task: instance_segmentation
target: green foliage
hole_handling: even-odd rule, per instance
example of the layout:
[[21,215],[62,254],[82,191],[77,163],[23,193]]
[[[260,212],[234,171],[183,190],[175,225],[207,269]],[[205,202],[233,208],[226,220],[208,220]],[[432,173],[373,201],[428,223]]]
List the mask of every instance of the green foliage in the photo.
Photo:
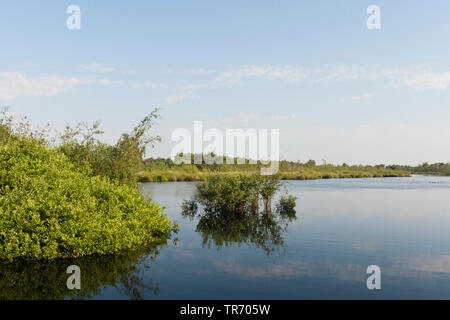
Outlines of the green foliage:
[[[410,176],[410,172],[414,172],[411,168],[395,166],[386,167],[383,165],[375,166],[349,165],[345,164],[338,166],[330,164],[317,165],[313,159],[305,163],[282,160],[279,163],[279,170],[278,175],[281,180],[303,180],[324,179],[347,178],[391,177],[403,177]],[[152,175],[158,175],[173,176],[177,178],[177,181],[204,181],[215,175],[240,175],[251,176],[259,173],[263,165],[258,161],[252,165],[248,159],[240,159],[243,164],[237,164],[238,159],[234,159],[234,163],[228,165],[223,157],[223,164],[205,164],[204,158],[202,164],[176,164],[170,159],[157,158],[157,159],[150,158],[145,160],[145,164],[144,168],[137,177],[138,181],[147,182],[145,173]],[[195,155],[190,154],[191,161],[194,161]]]
[[90,168],[77,167],[61,152],[54,150],[31,138],[14,136],[16,137],[0,144],[0,259],[50,259],[62,257],[78,257],[97,254],[101,255],[121,252],[139,246],[147,245],[153,241],[170,233],[172,229],[170,222],[157,205],[143,199],[138,190],[98,175],[93,176]]
[[271,210],[271,203],[272,199],[274,196],[279,190],[281,188],[280,177],[279,175],[274,175],[272,176],[257,176],[258,186],[258,191],[261,196],[262,200],[264,201],[265,211],[267,212]]
[[183,209],[191,214],[193,208],[197,209],[201,205],[206,212],[213,213],[240,214],[244,214],[248,212],[257,212],[259,208],[259,203],[261,199],[264,204],[265,212],[271,212],[271,202],[276,193],[281,189],[281,182],[279,176],[263,176],[256,174],[250,176],[240,175],[215,175],[210,177],[203,182],[196,186],[196,193],[192,199],[183,203]]
[[283,216],[290,218],[291,217],[295,217],[296,212],[295,210],[297,197],[290,195],[283,195],[280,199],[276,206],[276,212]]
[[415,167],[407,166],[393,165],[385,167],[387,168],[396,171],[407,171],[412,173],[421,174],[437,175],[450,176],[450,163],[438,163],[430,164],[426,162],[422,164]]
[[197,192],[194,199],[199,202],[204,208],[208,212],[246,213],[245,212],[253,210],[258,207],[259,194],[258,193],[258,182],[255,177],[233,176],[220,175],[214,176],[197,186]]
[[[197,230],[202,236],[204,245],[209,247],[213,244],[218,247],[231,246],[235,243],[239,244],[244,243],[263,249],[269,255],[283,245],[283,235],[287,227],[287,222],[296,219],[295,204],[295,197],[286,197],[277,207],[282,208],[277,216],[271,212],[270,202],[282,184],[278,177],[266,177],[258,175],[246,176],[224,175],[217,175],[211,177],[197,186],[197,191],[193,198],[182,203],[182,216],[193,218],[199,216]],[[259,203],[262,199],[264,203],[264,212],[259,211]]]
[[[147,146],[155,143],[162,139],[158,136],[150,136],[149,131],[153,126],[155,120],[159,118],[158,109],[155,109],[138,124],[133,130],[131,134],[126,133],[121,136],[118,142],[114,146],[98,141],[95,137],[103,133],[99,128],[101,123],[98,121],[91,126],[84,122],[80,123],[74,128],[67,125],[65,132],[61,137],[61,143],[58,149],[63,153],[74,163],[79,167],[83,168],[88,167],[92,169],[91,175],[95,175],[106,176],[121,183],[134,187],[137,187],[137,172],[143,169],[143,158],[147,150]],[[146,177],[139,177],[141,181],[147,181]]]

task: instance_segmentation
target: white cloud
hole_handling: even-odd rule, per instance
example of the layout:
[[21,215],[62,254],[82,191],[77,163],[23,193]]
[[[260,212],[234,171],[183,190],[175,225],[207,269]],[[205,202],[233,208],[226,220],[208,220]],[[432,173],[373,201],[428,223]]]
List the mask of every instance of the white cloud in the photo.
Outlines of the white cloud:
[[366,68],[362,66],[339,65],[335,68],[331,70],[326,70],[324,78],[326,80],[339,81],[337,82],[344,81],[353,80],[357,80],[366,76],[367,74]]
[[445,73],[426,73],[416,74],[409,77],[404,78],[401,82],[399,86],[411,88],[417,90],[444,90],[448,88],[450,84],[450,71]]
[[31,77],[19,72],[6,72],[4,73],[0,73],[0,100],[11,100],[19,96],[51,96],[73,89],[82,83],[82,80],[77,78],[54,75]]
[[293,114],[289,115],[277,114],[273,114],[268,117],[269,120],[273,121],[277,121],[292,120],[296,118],[297,117]]
[[[450,72],[444,73],[419,73],[417,68],[402,69],[398,68],[391,68],[371,67],[360,65],[346,65],[342,64],[334,67],[315,69],[305,69],[297,66],[268,64],[266,65],[249,65],[239,66],[235,68],[222,70],[213,70],[195,69],[190,71],[190,74],[196,76],[208,76],[208,78],[196,83],[189,83],[181,86],[181,90],[190,90],[215,89],[221,86],[235,86],[247,79],[259,79],[271,81],[280,81],[293,83],[301,82],[312,84],[337,83],[351,81],[382,81],[393,88],[408,87],[418,90],[443,90],[448,88],[450,84]],[[368,100],[373,97],[369,94],[359,96],[355,96],[341,101],[359,101]]]
[[394,68],[387,68],[375,71],[371,71],[368,75],[368,76],[370,80],[389,79],[394,80],[401,76],[405,75],[407,72],[404,70],[402,70]]
[[219,73],[215,70],[211,69],[205,69],[199,68],[201,69],[191,69],[190,72],[191,73],[195,75],[209,75],[215,74]]
[[265,65],[261,66],[257,65],[249,65],[251,66],[246,66],[233,70],[226,71],[221,73],[214,81],[214,83],[224,83],[230,85],[234,85],[240,82],[246,78],[260,78],[268,80],[279,80],[291,82],[295,81],[304,80],[308,78],[311,74],[307,72],[299,70],[290,66]]
[[238,121],[249,121],[256,120],[258,118],[257,115],[250,113],[240,113],[231,119]]
[[187,84],[182,86],[182,89],[188,90],[203,89],[208,88],[210,89],[214,87],[213,85],[207,84]]
[[348,99],[343,99],[342,102],[346,102],[348,101],[353,102],[357,102],[371,100],[373,97],[374,96],[370,93],[365,94],[356,96],[353,96]]
[[124,71],[121,73],[124,75],[134,75],[138,72],[136,70],[132,69]]
[[161,88],[165,87],[165,85],[160,83],[153,82],[147,81],[144,82],[134,83],[132,85],[133,88]]
[[192,98],[192,95],[189,93],[177,93],[179,94],[174,94],[169,96],[165,98],[165,102],[170,104],[173,103],[178,103]]
[[96,80],[83,80],[82,83],[85,84],[96,84],[104,86],[120,86],[124,85],[123,81],[118,80],[102,79],[98,79]]
[[0,100],[11,100],[20,96],[52,96],[75,89],[81,85],[89,85],[91,84],[105,86],[119,86],[124,84],[122,81],[106,79],[96,79],[92,80],[88,79],[82,79],[74,77],[70,77],[59,75],[42,75],[32,77],[20,72],[5,72],[0,74]]
[[88,65],[83,65],[79,67],[79,68],[83,70],[101,73],[110,73],[115,71],[115,68],[106,66],[102,63],[92,62],[94,63],[92,63]]

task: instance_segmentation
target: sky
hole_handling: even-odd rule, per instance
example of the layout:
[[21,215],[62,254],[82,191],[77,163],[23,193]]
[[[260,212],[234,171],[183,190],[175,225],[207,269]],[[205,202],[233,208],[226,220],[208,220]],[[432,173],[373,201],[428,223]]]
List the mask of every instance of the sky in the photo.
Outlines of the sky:
[[[201,1],[108,1],[104,0],[40,1],[4,0],[0,6],[0,106],[9,106],[10,113],[28,115],[32,122],[41,125],[48,122],[62,128],[65,123],[101,120],[105,141],[112,143],[124,132],[128,132],[146,115],[156,107],[161,109],[162,118],[153,131],[164,139],[148,156],[168,158],[175,143],[171,141],[171,132],[182,127],[192,131],[196,120],[203,121],[204,128],[233,129],[280,129],[280,158],[304,161],[311,159],[338,164],[417,164],[425,162],[450,162],[450,2],[446,0],[421,1],[403,0],[265,1]],[[69,5],[78,5],[81,11],[81,30],[71,30],[66,27]],[[381,30],[367,29],[367,9],[371,4],[380,7]]]

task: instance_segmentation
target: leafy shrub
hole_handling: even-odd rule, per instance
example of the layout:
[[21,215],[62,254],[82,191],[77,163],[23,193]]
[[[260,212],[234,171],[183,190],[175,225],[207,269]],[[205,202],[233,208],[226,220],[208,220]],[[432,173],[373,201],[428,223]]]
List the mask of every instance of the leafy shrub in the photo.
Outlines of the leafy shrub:
[[276,175],[272,176],[254,176],[257,182],[258,188],[258,192],[261,196],[264,202],[265,210],[266,212],[271,211],[271,201],[275,194],[278,192],[281,187],[280,177]]
[[243,175],[236,175],[217,175],[209,177],[206,181],[196,186],[198,190],[191,201],[197,202],[204,207],[207,212],[235,213],[236,214],[248,212],[254,212],[258,210],[259,206],[259,200],[263,199],[265,210],[267,212],[271,211],[270,205],[272,199],[281,186],[280,178],[276,176],[262,176],[257,174],[249,176]]
[[280,198],[280,199],[276,206],[276,212],[283,216],[292,217],[290,216],[295,216],[296,212],[295,210],[297,197],[290,195],[285,195]]
[[176,176],[173,175],[169,175],[167,178],[169,182],[176,182],[177,180]]
[[153,126],[155,121],[160,118],[158,109],[155,109],[136,126],[131,133],[122,134],[117,143],[113,145],[106,144],[96,139],[96,136],[104,133],[99,128],[101,123],[98,121],[91,126],[84,122],[80,123],[74,128],[67,125],[64,134],[60,136],[61,142],[57,149],[65,154],[71,161],[79,167],[89,167],[93,176],[97,175],[106,176],[128,186],[137,187],[136,180],[136,172],[144,168],[143,158],[146,153],[147,147],[162,139],[158,136],[150,136],[149,132]]
[[[202,235],[204,247],[214,245],[218,247],[231,246],[235,243],[246,243],[262,249],[269,255],[284,246],[283,235],[287,228],[287,222],[296,219],[295,204],[296,197],[286,196],[277,206],[279,215],[273,214],[268,206],[273,196],[280,189],[280,181],[278,177],[266,177],[258,175],[247,176],[225,175],[217,175],[211,177],[203,183],[198,185],[196,194],[189,200],[185,200],[182,204],[182,215],[191,218],[199,217],[196,231]],[[259,203],[262,199],[264,203],[264,212],[259,212]]]
[[197,186],[197,192],[194,201],[197,201],[204,206],[206,211],[210,212],[243,213],[258,207],[259,194],[258,193],[258,186],[256,180],[251,177],[232,175],[217,175],[212,177]]
[[138,172],[137,175],[137,180],[140,182],[152,182],[153,180],[152,176],[149,173],[145,172]]
[[167,177],[163,175],[154,175],[151,181],[154,182],[167,182],[169,181]]
[[89,170],[76,167],[65,155],[46,146],[33,139],[16,137],[5,143],[0,143],[0,259],[12,260],[17,258],[38,259],[51,259],[61,257],[77,257],[96,254],[101,255],[120,252],[138,246],[143,246],[169,234],[172,229],[171,223],[156,204],[144,200],[138,190],[100,176],[91,176]]

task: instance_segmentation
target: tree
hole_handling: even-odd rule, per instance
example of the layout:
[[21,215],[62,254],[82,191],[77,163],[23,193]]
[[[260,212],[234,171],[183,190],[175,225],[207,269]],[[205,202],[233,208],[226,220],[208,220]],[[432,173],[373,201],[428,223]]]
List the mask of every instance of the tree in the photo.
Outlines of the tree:
[[309,167],[315,167],[316,165],[316,164],[315,160],[310,159],[305,165]]

